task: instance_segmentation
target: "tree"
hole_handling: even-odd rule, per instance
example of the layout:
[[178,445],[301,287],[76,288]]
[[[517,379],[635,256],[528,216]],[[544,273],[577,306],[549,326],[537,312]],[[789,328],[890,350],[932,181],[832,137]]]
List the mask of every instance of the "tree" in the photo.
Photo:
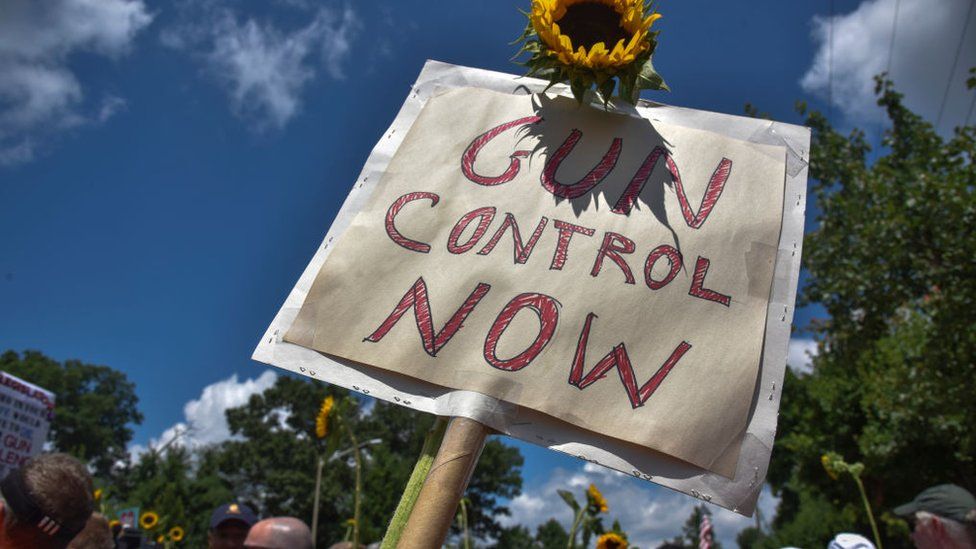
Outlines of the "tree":
[[531,548],[552,549],[564,549],[568,546],[569,535],[565,528],[553,517],[544,523],[537,526],[534,538],[529,529],[521,525],[514,525],[510,527],[501,529],[500,533],[494,546],[498,549],[527,549]]
[[[700,540],[699,535],[702,520],[705,515],[711,516],[711,512],[703,505],[696,505],[682,527],[681,534],[659,545],[658,549],[686,548],[691,549],[698,549]],[[717,539],[713,523],[712,546],[715,549],[721,549],[722,545]]]
[[[316,413],[324,397],[331,394],[337,401],[336,407],[359,411],[343,417],[360,441],[378,439],[383,442],[364,447],[363,496],[360,527],[363,541],[379,541],[409,476],[433,417],[379,401],[368,411],[361,407],[362,401],[343,389],[289,377],[281,377],[274,386],[251,398],[247,404],[227,411],[229,428],[238,439],[226,442],[219,448],[218,467],[222,476],[240,490],[237,495],[254,502],[262,514],[295,516],[311,522],[316,463],[321,455],[327,460],[323,473],[318,539],[319,546],[327,546],[344,538],[346,521],[353,516],[353,468],[347,458],[330,460],[332,449],[314,435]],[[505,446],[496,440],[489,440],[465,496],[471,501],[469,516],[470,529],[478,537],[497,537],[502,531],[496,519],[509,511],[497,500],[516,496],[521,486],[521,456],[516,449]]]
[[757,546],[758,542],[763,538],[763,533],[758,527],[753,526],[742,529],[736,536],[736,543],[740,549],[750,549],[753,547]]
[[[703,505],[696,505],[688,518],[682,528],[682,535],[686,543],[685,547],[694,548],[698,548],[700,539],[699,534],[702,521],[706,515],[711,516],[711,512]],[[712,536],[713,540],[711,545],[713,549],[721,549],[721,544],[716,540],[717,536],[714,530],[714,524]]]
[[[516,525],[506,528],[502,528],[496,542],[493,547],[497,549],[531,549],[536,547],[535,540],[528,528],[520,525]],[[564,545],[559,549],[566,549]]]
[[87,364],[74,359],[60,363],[36,351],[26,351],[21,355],[14,351],[8,351],[0,355],[0,369],[55,393],[55,415],[51,425],[50,439],[56,450],[69,453],[90,464],[98,475],[107,476],[113,465],[127,456],[127,447],[133,436],[131,425],[141,424],[143,417],[137,408],[138,400],[133,383],[122,373],[109,367]]
[[[494,436],[486,442],[465,496],[471,502],[468,512],[468,520],[474,535],[481,537],[500,535],[501,528],[496,519],[510,515],[509,509],[499,502],[499,498],[511,499],[520,494],[522,484],[521,467],[525,461],[517,448],[505,445]],[[419,452],[419,447],[410,457],[414,459]]]
[[152,449],[137,456],[134,463],[123,463],[113,473],[113,478],[108,481],[96,478],[96,484],[104,488],[100,511],[110,518],[117,518],[117,512],[125,508],[138,507],[143,511],[154,511],[160,518],[160,524],[148,538],[151,539],[177,525],[185,531],[183,546],[205,547],[211,512],[218,506],[238,499],[229,480],[217,470],[220,446],[208,447],[192,450],[175,443],[162,449]]
[[767,546],[826,544],[839,530],[869,532],[866,515],[849,483],[832,480],[821,465],[821,455],[831,451],[866,467],[862,477],[872,507],[881,514],[882,534],[889,542],[906,543],[904,525],[885,512],[933,484],[952,482],[976,490],[976,401],[976,263],[976,241],[970,233],[976,224],[976,127],[959,127],[948,140],[939,136],[931,125],[907,109],[889,81],[879,77],[876,91],[892,125],[873,161],[864,133],[857,129],[843,137],[821,114],[800,108],[813,132],[810,166],[812,190],[820,210],[817,229],[806,236],[804,253],[809,282],[803,293],[803,304],[820,303],[830,316],[811,325],[819,350],[809,375],[786,374],[779,432],[769,473],[770,484],[782,498]]
[[568,540],[568,533],[564,527],[554,518],[550,518],[548,521],[538,526],[536,532],[536,539],[540,547],[544,549],[563,549],[567,546]]

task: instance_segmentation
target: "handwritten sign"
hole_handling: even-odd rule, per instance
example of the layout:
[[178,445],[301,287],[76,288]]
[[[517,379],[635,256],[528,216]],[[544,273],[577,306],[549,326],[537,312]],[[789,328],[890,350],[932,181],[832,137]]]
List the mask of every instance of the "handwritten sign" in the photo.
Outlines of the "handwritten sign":
[[55,394],[0,370],[0,479],[4,478],[10,471],[22,465],[30,458],[40,453],[46,441],[54,411]]
[[748,143],[712,133],[584,107],[566,98],[503,94],[477,89],[453,89],[429,100],[401,144],[379,184],[321,268],[285,340],[327,354],[418,378],[445,387],[474,391],[541,412],[601,434],[652,449],[726,476],[733,475],[756,384],[783,209],[786,148]]

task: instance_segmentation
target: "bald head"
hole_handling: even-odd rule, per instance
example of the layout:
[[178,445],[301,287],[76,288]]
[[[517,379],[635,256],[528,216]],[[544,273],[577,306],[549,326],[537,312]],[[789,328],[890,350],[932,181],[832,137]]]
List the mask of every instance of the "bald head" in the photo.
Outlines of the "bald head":
[[314,545],[309,527],[302,521],[296,518],[288,517],[276,517],[259,521],[250,529],[245,544],[245,548],[266,549],[312,549]]

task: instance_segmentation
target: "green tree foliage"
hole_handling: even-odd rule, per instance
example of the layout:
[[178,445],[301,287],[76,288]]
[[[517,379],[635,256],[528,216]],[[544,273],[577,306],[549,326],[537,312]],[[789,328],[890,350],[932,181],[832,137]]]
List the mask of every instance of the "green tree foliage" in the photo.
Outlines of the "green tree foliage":
[[[364,413],[357,398],[338,388],[282,376],[275,385],[260,395],[254,395],[246,405],[226,412],[231,432],[241,438],[223,443],[216,458],[221,475],[239,490],[239,496],[255,503],[262,514],[296,516],[311,522],[316,463],[320,455],[327,459],[323,474],[318,543],[323,546],[342,540],[346,530],[345,522],[353,516],[354,471],[349,456],[336,460],[328,460],[335,450],[341,452],[349,442],[343,441],[334,449],[315,437],[315,417],[322,399],[330,393],[337,399],[337,407],[352,411],[344,418],[361,442],[377,438],[383,442],[365,447],[361,535],[365,543],[381,539],[434,417],[377,401],[369,413]],[[469,523],[473,535],[480,537],[497,537],[502,530],[496,519],[509,512],[498,499],[515,497],[520,491],[522,458],[518,451],[491,439],[486,446],[465,496],[470,500]]]
[[565,528],[554,518],[550,518],[548,521],[538,526],[536,533],[536,539],[540,547],[544,549],[564,549],[567,545],[569,536]]
[[736,543],[740,549],[750,549],[758,546],[759,541],[763,538],[763,533],[758,527],[753,526],[742,529],[736,536]]
[[[186,530],[185,546],[204,547],[210,514],[218,506],[235,500],[250,505],[262,516],[295,516],[311,524],[312,518],[316,464],[321,456],[325,458],[317,544],[327,547],[344,538],[353,510],[354,469],[348,453],[338,460],[328,458],[349,449],[349,442],[341,437],[318,439],[315,435],[315,418],[324,396],[332,395],[361,442],[379,438],[379,443],[364,447],[364,490],[361,526],[364,543],[381,539],[434,417],[377,401],[368,413],[361,408],[361,401],[343,389],[284,376],[262,394],[252,396],[246,405],[227,411],[228,423],[234,438],[217,445],[189,450],[176,443],[147,451],[131,463],[126,460],[114,470],[112,479],[98,481],[106,489],[104,510],[111,518],[119,509],[136,506],[159,513],[165,529],[178,524]],[[516,496],[520,491],[522,458],[517,450],[490,439],[468,488],[470,528],[474,536],[498,538],[504,531],[496,520],[509,512],[498,500]],[[338,428],[336,422],[330,422],[330,429]]]
[[516,525],[501,530],[494,547],[498,549],[564,549],[568,546],[569,535],[566,529],[555,518],[551,518],[546,522],[537,527],[535,537],[526,526]]
[[798,376],[788,371],[777,439],[768,481],[782,498],[767,546],[824,546],[838,531],[870,532],[865,512],[849,480],[831,480],[821,465],[820,456],[830,451],[866,466],[862,477],[872,506],[881,517],[881,535],[894,545],[905,542],[903,529],[885,512],[931,485],[950,481],[976,490],[976,331],[976,239],[971,236],[976,223],[975,127],[958,127],[948,140],[937,134],[932,125],[907,109],[888,81],[878,79],[877,94],[893,127],[884,133],[883,150],[873,156],[862,131],[840,135],[820,113],[802,110],[813,133],[810,167],[812,191],[820,210],[817,229],[806,236],[804,262],[811,278],[803,294],[803,303],[821,303],[830,317],[811,326],[819,343],[812,373]]
[[8,351],[0,355],[0,369],[53,392],[56,396],[55,416],[51,426],[50,439],[57,450],[70,453],[90,464],[99,475],[107,475],[115,463],[126,458],[128,445],[133,435],[132,425],[139,425],[143,418],[137,407],[138,401],[134,385],[123,373],[105,366],[91,365],[73,359],[60,363],[36,351],[26,351],[20,355],[14,351]]
[[[671,540],[660,545],[658,549],[671,548],[679,548],[697,549],[699,545],[699,535],[701,523],[706,514],[711,516],[711,512],[703,505],[698,505],[693,508],[691,513],[683,525],[681,535],[677,536]],[[717,539],[717,534],[713,523],[712,532],[712,547],[715,549],[721,549],[722,545]]]
[[[505,445],[495,438],[487,442],[477,465],[476,471],[469,484],[466,496],[471,503],[468,510],[469,516],[468,520],[473,532],[476,536],[497,536],[502,529],[496,519],[503,515],[510,515],[509,510],[498,500],[501,498],[510,499],[520,494],[522,482],[521,470],[524,460],[517,448]],[[419,451],[419,445],[412,455],[414,460]]]
[[164,533],[174,526],[180,526],[186,533],[182,546],[193,547],[205,547],[207,543],[206,537],[211,512],[221,504],[239,500],[231,483],[218,469],[220,447],[203,448],[197,451],[192,451],[173,443],[165,448],[149,450],[139,456],[134,464],[126,464],[114,472],[112,481],[106,483],[104,499],[107,503],[103,511],[113,519],[118,510],[130,507],[138,507],[143,511],[152,510],[160,516],[160,525],[155,529],[155,533]]
[[[516,525],[511,527],[501,529],[500,533],[495,544],[492,546],[496,549],[533,549],[537,547],[536,540],[532,535],[529,529],[520,525]],[[565,549],[565,544],[559,548]]]

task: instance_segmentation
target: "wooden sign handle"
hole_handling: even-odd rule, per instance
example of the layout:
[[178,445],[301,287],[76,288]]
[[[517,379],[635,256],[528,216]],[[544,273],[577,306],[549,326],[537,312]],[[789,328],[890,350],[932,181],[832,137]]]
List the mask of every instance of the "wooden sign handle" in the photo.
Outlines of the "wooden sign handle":
[[464,493],[481,453],[490,428],[476,421],[461,417],[453,417],[448,426],[442,443],[424,483],[405,527],[398,546],[402,548],[441,548],[454,518],[460,500]]

